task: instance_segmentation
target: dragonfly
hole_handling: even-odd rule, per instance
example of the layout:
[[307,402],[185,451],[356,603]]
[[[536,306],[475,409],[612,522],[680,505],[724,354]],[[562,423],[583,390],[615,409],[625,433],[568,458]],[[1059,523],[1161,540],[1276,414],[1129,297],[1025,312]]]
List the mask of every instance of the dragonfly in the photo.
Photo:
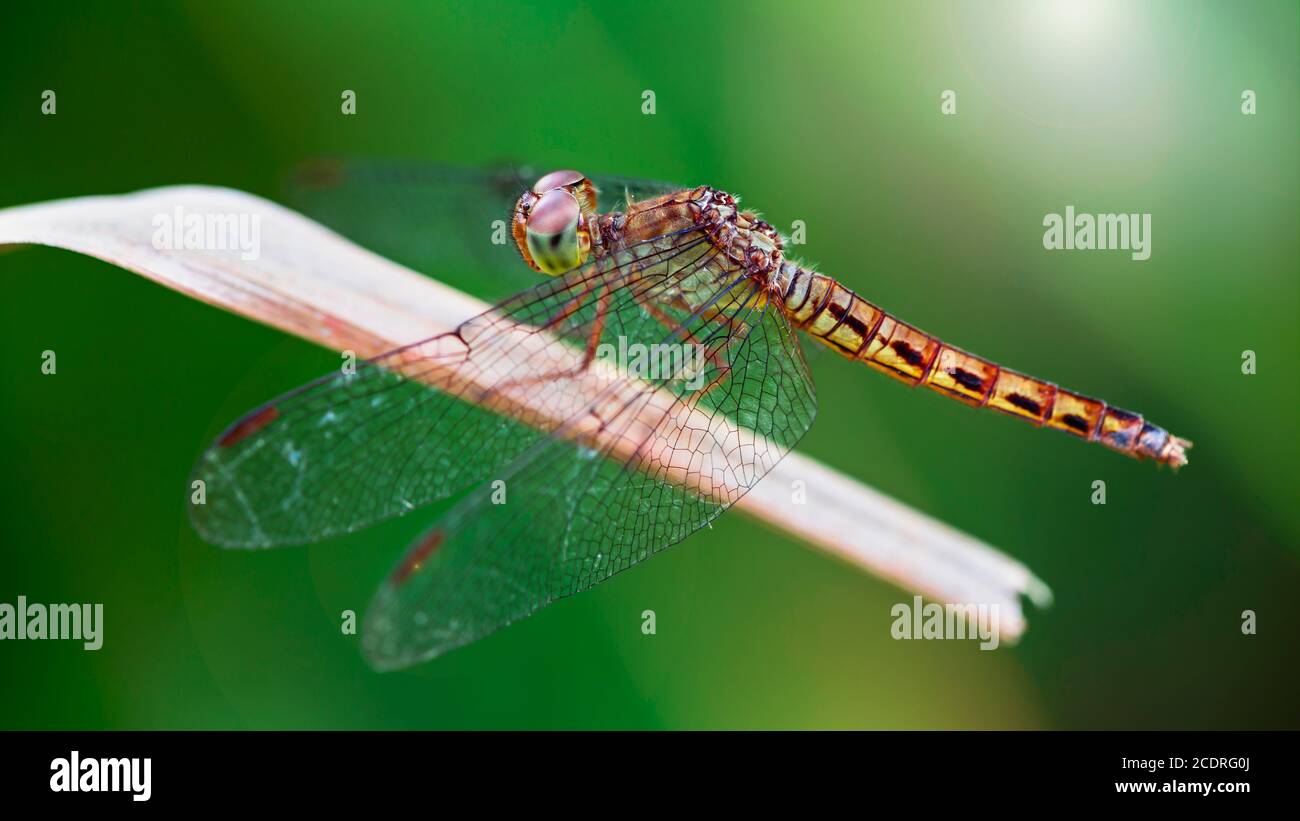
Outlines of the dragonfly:
[[[294,205],[385,255],[432,274],[471,262],[510,279],[521,270],[544,278],[452,330],[323,376],[237,418],[203,453],[193,472],[206,486],[206,500],[189,506],[192,523],[205,540],[228,547],[261,548],[307,543],[345,534],[444,500],[455,500],[403,554],[376,592],[363,620],[362,653],[379,671],[409,667],[463,646],[622,572],[688,537],[723,513],[790,451],[813,424],[818,400],[798,335],[905,383],[1175,469],[1185,464],[1190,443],[1134,413],[968,353],[898,319],[839,282],[787,255],[785,237],[726,191],[559,170],[539,176],[518,168],[480,171],[384,161],[321,161],[299,172],[292,186]],[[597,200],[612,197],[612,208],[601,213]]]

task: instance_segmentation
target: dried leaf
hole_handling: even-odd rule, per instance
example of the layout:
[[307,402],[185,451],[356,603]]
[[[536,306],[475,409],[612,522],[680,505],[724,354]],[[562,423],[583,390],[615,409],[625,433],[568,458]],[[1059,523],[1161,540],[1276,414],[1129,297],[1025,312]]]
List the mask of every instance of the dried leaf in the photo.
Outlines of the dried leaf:
[[[489,306],[464,294],[370,252],[297,213],[241,191],[200,186],[178,186],[119,196],[85,197],[0,210],[0,245],[32,243],[64,248],[104,260],[213,305],[256,320],[336,350],[351,350],[365,358],[451,329]],[[1023,593],[1042,606],[1050,602],[1050,591],[1026,567],[985,544],[795,452],[735,505],[741,510],[832,555],[941,603],[997,605],[1002,639],[1016,639],[1026,627],[1019,596]],[[160,247],[156,218],[177,213],[187,214],[239,214],[256,216],[259,228],[256,254],[234,250],[200,250]],[[795,504],[789,489],[796,480],[818,490],[813,504]],[[521,393],[511,413],[530,419],[528,396]]]

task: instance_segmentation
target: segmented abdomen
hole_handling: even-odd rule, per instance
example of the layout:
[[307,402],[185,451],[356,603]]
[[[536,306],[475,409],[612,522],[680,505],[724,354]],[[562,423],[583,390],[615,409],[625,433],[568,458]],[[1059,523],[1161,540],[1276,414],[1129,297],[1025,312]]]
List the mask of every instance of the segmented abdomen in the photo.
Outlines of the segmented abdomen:
[[792,268],[784,302],[793,323],[838,352],[910,384],[919,384],[973,406],[990,408],[1041,426],[1045,425],[1091,441],[1097,441],[1118,452],[1138,459],[1150,459],[1177,467],[1186,463],[1185,449],[1191,444],[1144,420],[1142,416],[1003,367],[953,347],[901,321],[868,302],[831,278],[787,263]]

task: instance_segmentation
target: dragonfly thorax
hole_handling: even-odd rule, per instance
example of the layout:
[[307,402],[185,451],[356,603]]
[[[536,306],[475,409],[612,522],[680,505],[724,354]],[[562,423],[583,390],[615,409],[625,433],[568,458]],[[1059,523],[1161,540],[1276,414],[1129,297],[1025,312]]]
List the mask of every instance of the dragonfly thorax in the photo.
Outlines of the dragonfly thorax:
[[658,245],[679,245],[689,242],[688,235],[698,236],[701,232],[716,250],[716,258],[721,267],[742,271],[760,282],[765,290],[773,290],[783,268],[783,244],[779,232],[752,212],[740,210],[732,194],[707,186],[701,186],[631,203],[626,213],[613,212],[599,216],[593,223],[593,245],[596,256],[648,242]]
[[699,225],[704,229],[720,252],[751,275],[767,283],[773,275],[780,270],[783,259],[783,245],[779,232],[752,212],[738,210],[735,197],[723,191],[703,186],[692,192],[691,208]]

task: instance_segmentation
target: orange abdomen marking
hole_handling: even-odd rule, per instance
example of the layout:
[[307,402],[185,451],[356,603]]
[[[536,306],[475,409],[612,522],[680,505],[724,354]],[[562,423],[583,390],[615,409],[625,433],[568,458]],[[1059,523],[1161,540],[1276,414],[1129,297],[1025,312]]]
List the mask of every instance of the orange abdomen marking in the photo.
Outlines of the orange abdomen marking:
[[1052,383],[1016,372],[946,344],[884,312],[829,277],[795,267],[785,295],[785,306],[792,323],[846,357],[858,359],[875,369],[913,385],[923,384],[939,393],[975,407],[987,407],[1034,424],[1061,430],[1135,458],[1152,460],[1178,467],[1186,463],[1186,449],[1192,444],[1144,420],[1142,416],[1058,387]]

